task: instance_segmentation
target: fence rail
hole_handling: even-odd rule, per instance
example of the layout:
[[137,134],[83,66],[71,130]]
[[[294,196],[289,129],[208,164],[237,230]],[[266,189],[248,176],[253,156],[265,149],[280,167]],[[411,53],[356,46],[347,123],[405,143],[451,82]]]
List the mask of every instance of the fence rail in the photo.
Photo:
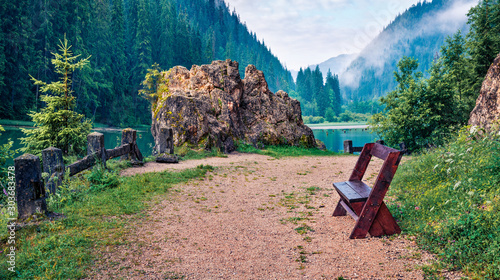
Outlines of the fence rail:
[[143,157],[136,143],[137,138],[137,134],[136,130],[130,129],[123,129],[122,134],[121,146],[111,149],[105,149],[104,144],[104,134],[96,132],[92,133],[87,136],[87,156],[65,167],[63,161],[62,150],[52,147],[46,149],[42,151],[43,172],[48,174],[48,179],[45,186],[42,176],[42,171],[39,157],[34,155],[26,154],[14,159],[15,165],[16,195],[18,214],[18,219],[24,219],[29,217],[36,213],[42,213],[47,210],[46,201],[46,189],[52,194],[56,192],[58,187],[61,183],[65,172],[69,172],[69,176],[74,176],[80,172],[90,168],[100,162],[106,167],[106,160],[119,157],[123,160],[130,160],[136,162],[143,162]]
[[[355,152],[361,152],[363,148],[364,147],[354,147],[352,141],[353,140],[346,140],[343,142],[344,146],[344,153],[347,153],[352,154]],[[384,145],[384,141],[382,140],[378,140],[375,142]]]

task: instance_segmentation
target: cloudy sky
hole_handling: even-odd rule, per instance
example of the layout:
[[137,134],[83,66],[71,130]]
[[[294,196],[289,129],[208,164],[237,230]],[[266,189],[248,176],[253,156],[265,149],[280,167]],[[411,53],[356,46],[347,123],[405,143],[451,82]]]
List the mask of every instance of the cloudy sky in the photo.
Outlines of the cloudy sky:
[[231,10],[235,9],[240,16],[241,21],[246,23],[248,28],[255,33],[288,68],[294,70],[313,64],[318,64],[332,57],[342,54],[358,53],[386,26],[398,15],[422,0],[226,0]]

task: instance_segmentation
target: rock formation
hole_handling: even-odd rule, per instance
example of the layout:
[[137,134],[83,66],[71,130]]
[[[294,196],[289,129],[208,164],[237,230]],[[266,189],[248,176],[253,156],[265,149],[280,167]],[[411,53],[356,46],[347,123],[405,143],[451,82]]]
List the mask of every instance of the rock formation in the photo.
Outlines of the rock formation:
[[193,66],[190,71],[184,67],[177,66],[163,73],[159,88],[164,89],[159,93],[157,113],[153,112],[152,133],[156,140],[162,126],[173,128],[175,146],[180,146],[186,144],[200,146],[207,148],[218,147],[224,152],[230,152],[235,150],[237,141],[253,144],[276,145],[282,144],[312,146],[316,145],[312,130],[303,124],[301,113],[300,104],[297,100],[290,98],[286,92],[279,91],[274,95],[269,89],[263,73],[250,64],[246,69],[244,80],[240,78],[237,61],[225,60],[227,61],[214,61],[211,65]]
[[469,121],[469,125],[476,125],[488,129],[491,127],[492,123],[499,120],[500,114],[500,54],[499,54],[489,69],[481,88],[480,94],[476,102],[476,106],[471,113]]

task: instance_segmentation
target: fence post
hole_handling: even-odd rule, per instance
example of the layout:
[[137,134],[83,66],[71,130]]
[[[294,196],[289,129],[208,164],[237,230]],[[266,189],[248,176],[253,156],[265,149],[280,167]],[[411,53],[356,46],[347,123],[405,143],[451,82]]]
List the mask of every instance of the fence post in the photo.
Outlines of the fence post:
[[158,154],[168,153],[169,154],[173,154],[174,152],[173,139],[173,129],[171,128],[166,128],[162,127],[164,128],[160,128],[160,132],[159,134],[158,141],[156,149]]
[[122,139],[121,143],[122,145],[127,144],[131,144],[130,151],[130,153],[121,157],[122,160],[130,160],[134,163],[139,163],[139,164],[143,161],[143,157],[138,147],[136,142],[137,138],[137,131],[130,128],[129,128],[122,130]]
[[353,152],[353,147],[352,140],[345,140],[344,143],[344,153],[346,153],[353,154],[354,150]]
[[95,132],[91,133],[87,136],[88,147],[87,145],[87,155],[92,155],[90,154],[97,153],[98,157],[101,161],[104,167],[106,167],[106,157],[107,159],[104,143],[104,136],[102,133]]
[[15,168],[16,190],[16,195],[18,214],[18,219],[25,219],[36,213],[44,213],[47,209],[45,198],[45,188],[42,179],[40,161],[39,157],[30,154],[26,154],[14,159]]
[[46,189],[51,193],[49,194],[55,194],[57,190],[57,187],[61,185],[64,176],[64,172],[65,168],[63,160],[62,150],[54,147],[50,147],[42,151],[43,172],[49,174],[49,178],[46,185]]

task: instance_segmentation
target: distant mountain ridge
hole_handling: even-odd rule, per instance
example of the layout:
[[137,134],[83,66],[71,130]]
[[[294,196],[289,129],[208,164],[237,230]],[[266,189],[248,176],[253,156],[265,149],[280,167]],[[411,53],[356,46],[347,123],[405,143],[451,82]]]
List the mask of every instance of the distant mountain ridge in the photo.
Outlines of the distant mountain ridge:
[[342,54],[337,56],[336,56],[329,59],[319,64],[317,64],[309,66],[309,68],[314,69],[315,69],[318,65],[322,73],[326,76],[326,74],[329,70],[334,74],[339,74],[345,72],[353,60],[357,58],[360,54]]
[[[465,34],[467,18],[466,14],[473,5],[477,4],[478,0],[435,0],[431,2],[420,2],[396,17],[350,64],[345,70],[338,73],[342,89],[343,98],[350,101],[358,101],[369,100],[383,96],[388,92],[394,89],[396,85],[393,73],[397,68],[396,64],[404,56],[409,56],[417,58],[420,64],[420,70],[425,72],[429,68],[436,57],[446,37],[453,34],[460,28]],[[325,67],[329,61],[335,61],[335,57],[318,65]]]

